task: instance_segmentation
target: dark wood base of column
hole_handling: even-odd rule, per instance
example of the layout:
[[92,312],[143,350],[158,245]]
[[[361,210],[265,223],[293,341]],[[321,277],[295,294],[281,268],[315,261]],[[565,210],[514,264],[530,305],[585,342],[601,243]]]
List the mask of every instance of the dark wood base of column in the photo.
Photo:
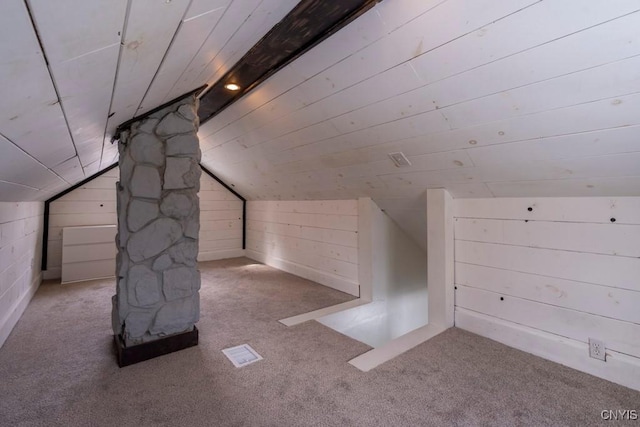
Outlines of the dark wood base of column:
[[114,339],[117,355],[117,361],[120,368],[134,364],[160,356],[198,345],[198,329],[194,326],[192,331],[181,333],[145,343],[127,347],[124,342],[121,335],[114,335]]

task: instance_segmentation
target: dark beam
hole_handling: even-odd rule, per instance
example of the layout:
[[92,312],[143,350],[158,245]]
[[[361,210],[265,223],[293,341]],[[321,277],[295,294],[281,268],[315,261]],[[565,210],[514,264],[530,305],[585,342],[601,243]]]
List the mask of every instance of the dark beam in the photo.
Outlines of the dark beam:
[[[221,78],[200,98],[200,104],[198,112],[201,124],[207,121],[279,70],[316,45],[348,24],[382,0],[303,0],[292,10],[259,41]],[[241,90],[231,91],[223,87],[229,83],[234,83],[240,86]]]

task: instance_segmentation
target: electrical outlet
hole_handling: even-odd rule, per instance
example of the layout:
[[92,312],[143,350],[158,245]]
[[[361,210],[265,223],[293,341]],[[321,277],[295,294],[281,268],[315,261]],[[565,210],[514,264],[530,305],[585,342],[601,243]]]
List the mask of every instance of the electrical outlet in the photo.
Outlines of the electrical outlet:
[[594,358],[599,360],[606,361],[606,350],[604,342],[596,339],[589,338],[589,354],[591,358]]

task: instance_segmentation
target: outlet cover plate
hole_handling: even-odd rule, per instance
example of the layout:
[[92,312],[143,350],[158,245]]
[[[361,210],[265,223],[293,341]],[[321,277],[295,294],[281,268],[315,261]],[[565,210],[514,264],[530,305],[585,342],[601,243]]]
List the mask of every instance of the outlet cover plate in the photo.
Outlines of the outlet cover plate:
[[604,342],[593,338],[589,338],[589,354],[591,358],[594,358],[599,360],[606,361],[606,348]]

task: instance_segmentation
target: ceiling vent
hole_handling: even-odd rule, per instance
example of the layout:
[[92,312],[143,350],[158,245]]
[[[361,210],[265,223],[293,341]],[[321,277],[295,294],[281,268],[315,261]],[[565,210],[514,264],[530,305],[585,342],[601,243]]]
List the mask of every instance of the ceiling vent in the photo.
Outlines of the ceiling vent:
[[388,155],[397,167],[401,168],[404,167],[408,167],[412,165],[405,155],[401,152],[395,152],[393,153],[389,153]]
[[234,365],[237,368],[245,366],[263,359],[260,355],[247,344],[242,345],[222,350],[225,355]]

